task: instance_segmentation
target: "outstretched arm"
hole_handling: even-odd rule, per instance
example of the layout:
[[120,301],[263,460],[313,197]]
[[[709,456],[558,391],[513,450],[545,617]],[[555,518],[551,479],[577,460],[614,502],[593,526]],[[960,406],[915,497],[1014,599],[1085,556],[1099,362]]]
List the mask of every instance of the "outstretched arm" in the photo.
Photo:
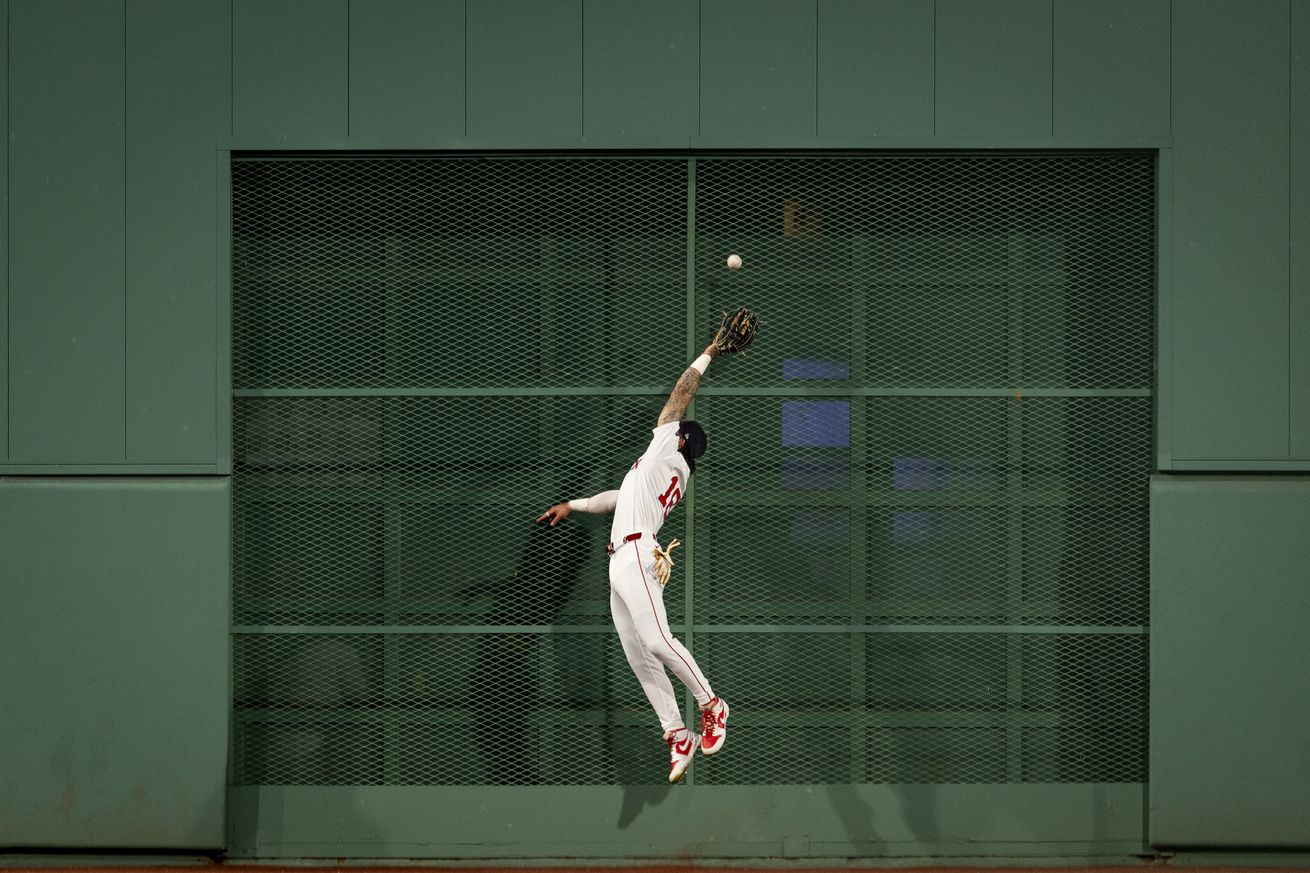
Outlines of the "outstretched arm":
[[699,387],[701,377],[711,358],[719,353],[712,342],[705,350],[700,358],[686,369],[677,382],[659,417],[657,425],[661,426],[668,423],[682,420],[687,408]]
[[550,507],[540,516],[535,520],[539,522],[549,519],[551,527],[556,525],[574,511],[594,513],[613,513],[617,504],[618,490],[609,490],[589,498],[573,499]]
[[758,319],[755,313],[743,307],[730,314],[724,313],[722,321],[713,338],[702,354],[680,377],[660,415],[657,425],[662,426],[670,422],[681,421],[700,384],[700,380],[712,358],[720,354],[743,351],[751,344],[757,331]]

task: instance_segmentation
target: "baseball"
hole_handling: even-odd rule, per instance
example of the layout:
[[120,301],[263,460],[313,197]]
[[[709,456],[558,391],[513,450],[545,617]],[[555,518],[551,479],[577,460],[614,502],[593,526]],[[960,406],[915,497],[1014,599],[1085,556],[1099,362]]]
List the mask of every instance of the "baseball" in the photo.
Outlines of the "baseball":
[[729,269],[737,269],[741,267],[742,263],[741,257],[736,254],[730,254],[727,258],[726,262]]

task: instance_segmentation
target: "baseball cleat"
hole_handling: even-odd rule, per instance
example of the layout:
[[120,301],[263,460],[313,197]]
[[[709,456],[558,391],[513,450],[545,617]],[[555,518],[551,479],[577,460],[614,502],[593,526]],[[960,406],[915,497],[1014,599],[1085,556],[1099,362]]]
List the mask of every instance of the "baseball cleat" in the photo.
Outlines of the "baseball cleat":
[[670,750],[670,762],[669,783],[677,783],[682,779],[688,766],[692,759],[701,739],[698,735],[684,728],[669,735],[666,740]]
[[719,751],[723,744],[726,734],[726,723],[729,713],[729,707],[721,698],[715,697],[710,702],[710,706],[701,711],[702,724],[701,747],[703,754],[711,755]]

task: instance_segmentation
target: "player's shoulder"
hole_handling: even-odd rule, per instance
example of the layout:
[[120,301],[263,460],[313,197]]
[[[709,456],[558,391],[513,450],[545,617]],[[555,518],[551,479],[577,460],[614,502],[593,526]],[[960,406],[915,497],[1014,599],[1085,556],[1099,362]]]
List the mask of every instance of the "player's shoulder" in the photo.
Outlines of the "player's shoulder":
[[646,453],[648,455],[661,455],[676,452],[677,442],[677,432],[681,423],[675,421],[656,426],[652,431],[652,438]]
[[680,422],[674,421],[659,425],[652,429],[652,445],[672,442],[676,443],[678,431],[680,427]]

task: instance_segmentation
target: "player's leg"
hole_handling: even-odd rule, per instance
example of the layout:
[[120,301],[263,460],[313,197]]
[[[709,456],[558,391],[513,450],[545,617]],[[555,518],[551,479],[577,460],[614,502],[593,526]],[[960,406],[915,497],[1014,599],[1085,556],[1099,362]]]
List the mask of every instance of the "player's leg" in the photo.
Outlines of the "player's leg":
[[662,598],[663,593],[653,573],[653,559],[642,554],[651,541],[644,539],[628,545],[611,559],[611,589],[621,597],[643,647],[687,687],[701,706],[706,705],[714,696],[710,684],[701,671],[692,655],[670,631]]
[[699,736],[685,727],[674,691],[662,663],[643,645],[624,600],[611,586],[611,611],[616,630],[628,662],[660,720],[670,755],[669,782],[675,783],[681,780],[700,743]]
[[627,605],[612,586],[611,591],[611,613],[624,653],[630,666],[658,717],[665,734],[685,728],[675,692],[662,664],[643,644],[632,618]]
[[[633,544],[614,558],[625,571],[625,584],[616,589],[623,595],[630,615],[645,648],[678,677],[692,693],[701,709],[701,748],[704,754],[711,755],[719,751],[724,743],[729,709],[727,703],[715,695],[692,654],[669,630],[666,611],[663,602],[663,590],[656,580],[653,554],[648,558],[645,550]],[[648,541],[644,539],[638,542],[643,546]],[[629,569],[635,564],[635,574]]]

